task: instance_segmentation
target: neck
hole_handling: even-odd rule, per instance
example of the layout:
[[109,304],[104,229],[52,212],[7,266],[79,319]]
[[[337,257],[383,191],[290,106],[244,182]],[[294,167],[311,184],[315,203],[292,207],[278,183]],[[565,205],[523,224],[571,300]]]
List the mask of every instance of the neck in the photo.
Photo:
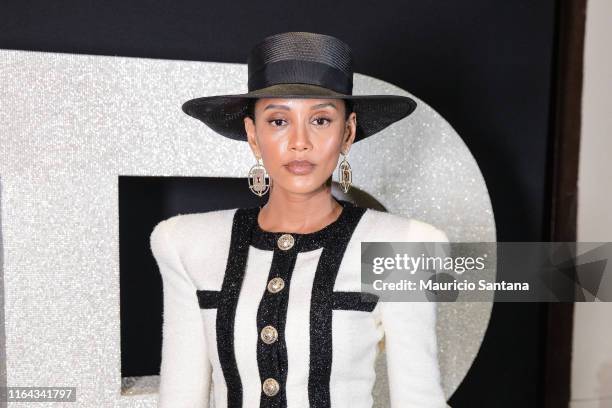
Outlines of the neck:
[[316,231],[335,221],[342,211],[342,207],[331,194],[331,187],[323,186],[319,190],[306,194],[296,194],[275,186],[270,192],[270,196],[266,205],[261,208],[258,219],[259,226],[266,231],[282,231],[307,234]]

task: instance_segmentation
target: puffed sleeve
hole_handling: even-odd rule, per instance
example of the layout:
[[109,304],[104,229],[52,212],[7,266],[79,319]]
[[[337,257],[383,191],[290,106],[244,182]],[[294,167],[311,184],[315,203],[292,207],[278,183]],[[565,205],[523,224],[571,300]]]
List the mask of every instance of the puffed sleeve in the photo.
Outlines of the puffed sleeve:
[[156,225],[150,236],[151,249],[159,268],[163,284],[163,327],[158,408],[209,408],[211,367],[208,355],[204,328],[196,293],[196,288],[183,266],[171,239],[173,224],[177,218],[169,218]]
[[[391,408],[447,408],[446,399],[442,390],[437,354],[436,321],[436,302],[380,302],[381,321],[384,328],[387,369]],[[432,227],[432,230],[422,242],[448,242],[448,238],[444,232]]]

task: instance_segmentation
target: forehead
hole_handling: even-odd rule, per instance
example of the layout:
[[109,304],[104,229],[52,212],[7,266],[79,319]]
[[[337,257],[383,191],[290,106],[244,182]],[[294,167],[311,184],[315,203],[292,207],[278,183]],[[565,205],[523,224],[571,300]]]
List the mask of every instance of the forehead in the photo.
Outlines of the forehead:
[[282,107],[289,109],[309,109],[317,107],[324,107],[340,109],[344,106],[344,100],[331,98],[258,98],[256,101],[256,108],[259,109]]

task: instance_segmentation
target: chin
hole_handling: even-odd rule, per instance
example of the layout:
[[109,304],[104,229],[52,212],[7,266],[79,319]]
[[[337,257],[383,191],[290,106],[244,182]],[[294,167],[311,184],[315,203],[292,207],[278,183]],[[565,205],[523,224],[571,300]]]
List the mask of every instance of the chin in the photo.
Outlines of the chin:
[[317,190],[320,186],[324,184],[325,180],[318,183],[312,180],[303,180],[303,182],[296,182],[294,179],[293,182],[285,183],[281,186],[286,190],[293,193],[297,193],[304,194],[313,192]]

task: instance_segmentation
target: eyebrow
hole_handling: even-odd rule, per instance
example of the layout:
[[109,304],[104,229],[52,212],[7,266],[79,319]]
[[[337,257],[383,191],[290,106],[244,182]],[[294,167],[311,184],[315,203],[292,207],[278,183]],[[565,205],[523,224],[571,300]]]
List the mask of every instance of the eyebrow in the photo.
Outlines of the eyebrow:
[[[268,104],[264,109],[264,110],[277,108],[280,109],[286,110],[290,110],[290,107],[286,105],[272,104]],[[337,109],[335,105],[334,104],[330,102],[325,102],[327,103],[316,104],[318,105],[313,105],[310,109],[312,110],[321,108],[329,106],[335,108],[333,109]]]

